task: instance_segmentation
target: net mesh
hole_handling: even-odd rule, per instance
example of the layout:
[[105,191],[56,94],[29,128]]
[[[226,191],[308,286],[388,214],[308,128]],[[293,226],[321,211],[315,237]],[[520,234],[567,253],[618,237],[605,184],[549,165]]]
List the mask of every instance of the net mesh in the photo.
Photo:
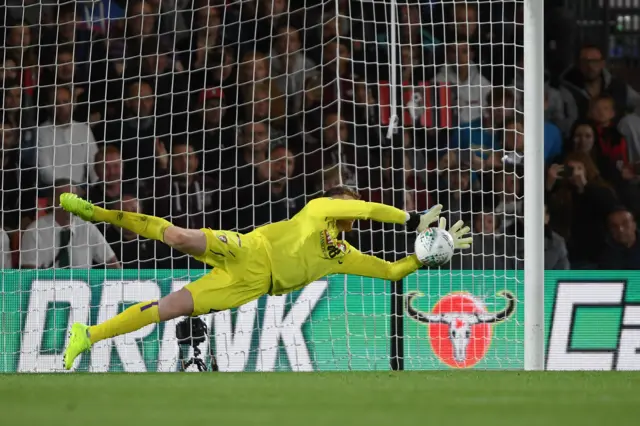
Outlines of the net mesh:
[[[162,216],[181,227],[250,231],[261,225],[290,218],[311,198],[340,183],[358,188],[365,200],[386,203],[411,211],[422,211],[439,202],[451,224],[460,218],[471,225],[474,238],[472,253],[456,256],[446,268],[418,272],[404,281],[404,290],[419,290],[426,295],[412,303],[417,310],[452,314],[456,321],[421,323],[407,316],[403,328],[405,369],[434,369],[451,367],[522,368],[521,311],[501,325],[471,324],[468,313],[505,311],[509,304],[501,289],[521,298],[522,232],[522,0],[493,3],[476,1],[404,2],[375,1],[343,0],[309,2],[277,0],[233,1],[105,0],[59,4],[7,2],[1,13],[4,20],[3,83],[2,292],[1,371],[59,371],[67,329],[74,320],[92,324],[112,316],[135,302],[162,297],[207,272],[205,265],[166,246],[104,224],[89,225],[64,215],[53,202],[60,193],[72,190],[101,206]],[[223,371],[389,369],[393,293],[388,283],[368,278],[333,276],[286,297],[264,297],[237,310],[204,316],[211,334],[208,341]],[[174,371],[179,364],[174,321],[100,343],[75,368],[92,371]],[[413,239],[398,227],[362,221],[345,238],[365,253],[393,260],[412,252]],[[451,337],[468,326],[467,339]]]

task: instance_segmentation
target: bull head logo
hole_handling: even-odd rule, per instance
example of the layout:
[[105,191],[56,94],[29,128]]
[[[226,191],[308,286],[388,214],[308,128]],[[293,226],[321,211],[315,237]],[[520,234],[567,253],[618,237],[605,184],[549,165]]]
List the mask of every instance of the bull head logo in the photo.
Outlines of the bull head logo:
[[[515,311],[515,297],[511,292],[501,291],[498,295],[506,299],[507,304],[505,308],[498,312],[490,313],[485,311],[483,304],[479,303],[472,295],[463,293],[450,294],[441,300],[434,308],[433,312],[422,312],[413,307],[412,303],[415,298],[423,295],[419,292],[413,291],[407,294],[405,300],[407,314],[416,321],[430,326],[430,334],[431,340],[445,334],[444,326],[446,330],[446,337],[450,345],[434,345],[433,340],[431,343],[435,353],[446,363],[455,367],[468,367],[473,365],[485,355],[491,339],[491,330],[490,325],[504,321]],[[475,359],[468,360],[468,351],[470,343],[474,337],[481,340],[475,344]],[[445,355],[445,347],[449,353]]]

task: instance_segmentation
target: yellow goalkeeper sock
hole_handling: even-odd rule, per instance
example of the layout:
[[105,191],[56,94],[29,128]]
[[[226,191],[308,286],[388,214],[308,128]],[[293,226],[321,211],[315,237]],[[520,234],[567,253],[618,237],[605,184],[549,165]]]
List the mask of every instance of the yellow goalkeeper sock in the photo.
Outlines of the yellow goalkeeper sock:
[[152,323],[158,323],[160,320],[158,308],[158,301],[149,301],[137,304],[130,307],[114,317],[98,325],[89,327],[88,331],[90,340],[92,344],[102,340],[132,332]]
[[94,206],[93,215],[93,220],[99,222],[106,222],[131,231],[145,238],[162,241],[166,229],[173,224],[164,219],[148,215],[130,212],[113,210],[108,210],[100,207]]

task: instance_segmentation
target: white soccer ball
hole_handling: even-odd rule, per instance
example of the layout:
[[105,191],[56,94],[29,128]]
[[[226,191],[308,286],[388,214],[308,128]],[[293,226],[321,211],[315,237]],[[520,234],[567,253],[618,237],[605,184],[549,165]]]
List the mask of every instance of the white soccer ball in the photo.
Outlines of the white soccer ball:
[[430,267],[436,267],[441,266],[449,262],[454,254],[454,240],[450,233],[443,229],[435,227],[428,229],[417,236],[414,247],[415,253],[420,262],[424,265]]

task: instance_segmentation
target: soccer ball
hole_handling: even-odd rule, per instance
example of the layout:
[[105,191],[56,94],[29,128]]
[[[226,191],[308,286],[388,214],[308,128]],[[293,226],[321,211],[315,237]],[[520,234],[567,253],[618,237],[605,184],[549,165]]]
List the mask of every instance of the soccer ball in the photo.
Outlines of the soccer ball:
[[422,264],[429,267],[436,267],[444,265],[450,261],[454,252],[454,242],[450,233],[443,229],[434,227],[426,230],[418,235],[415,241],[414,251],[417,257]]

